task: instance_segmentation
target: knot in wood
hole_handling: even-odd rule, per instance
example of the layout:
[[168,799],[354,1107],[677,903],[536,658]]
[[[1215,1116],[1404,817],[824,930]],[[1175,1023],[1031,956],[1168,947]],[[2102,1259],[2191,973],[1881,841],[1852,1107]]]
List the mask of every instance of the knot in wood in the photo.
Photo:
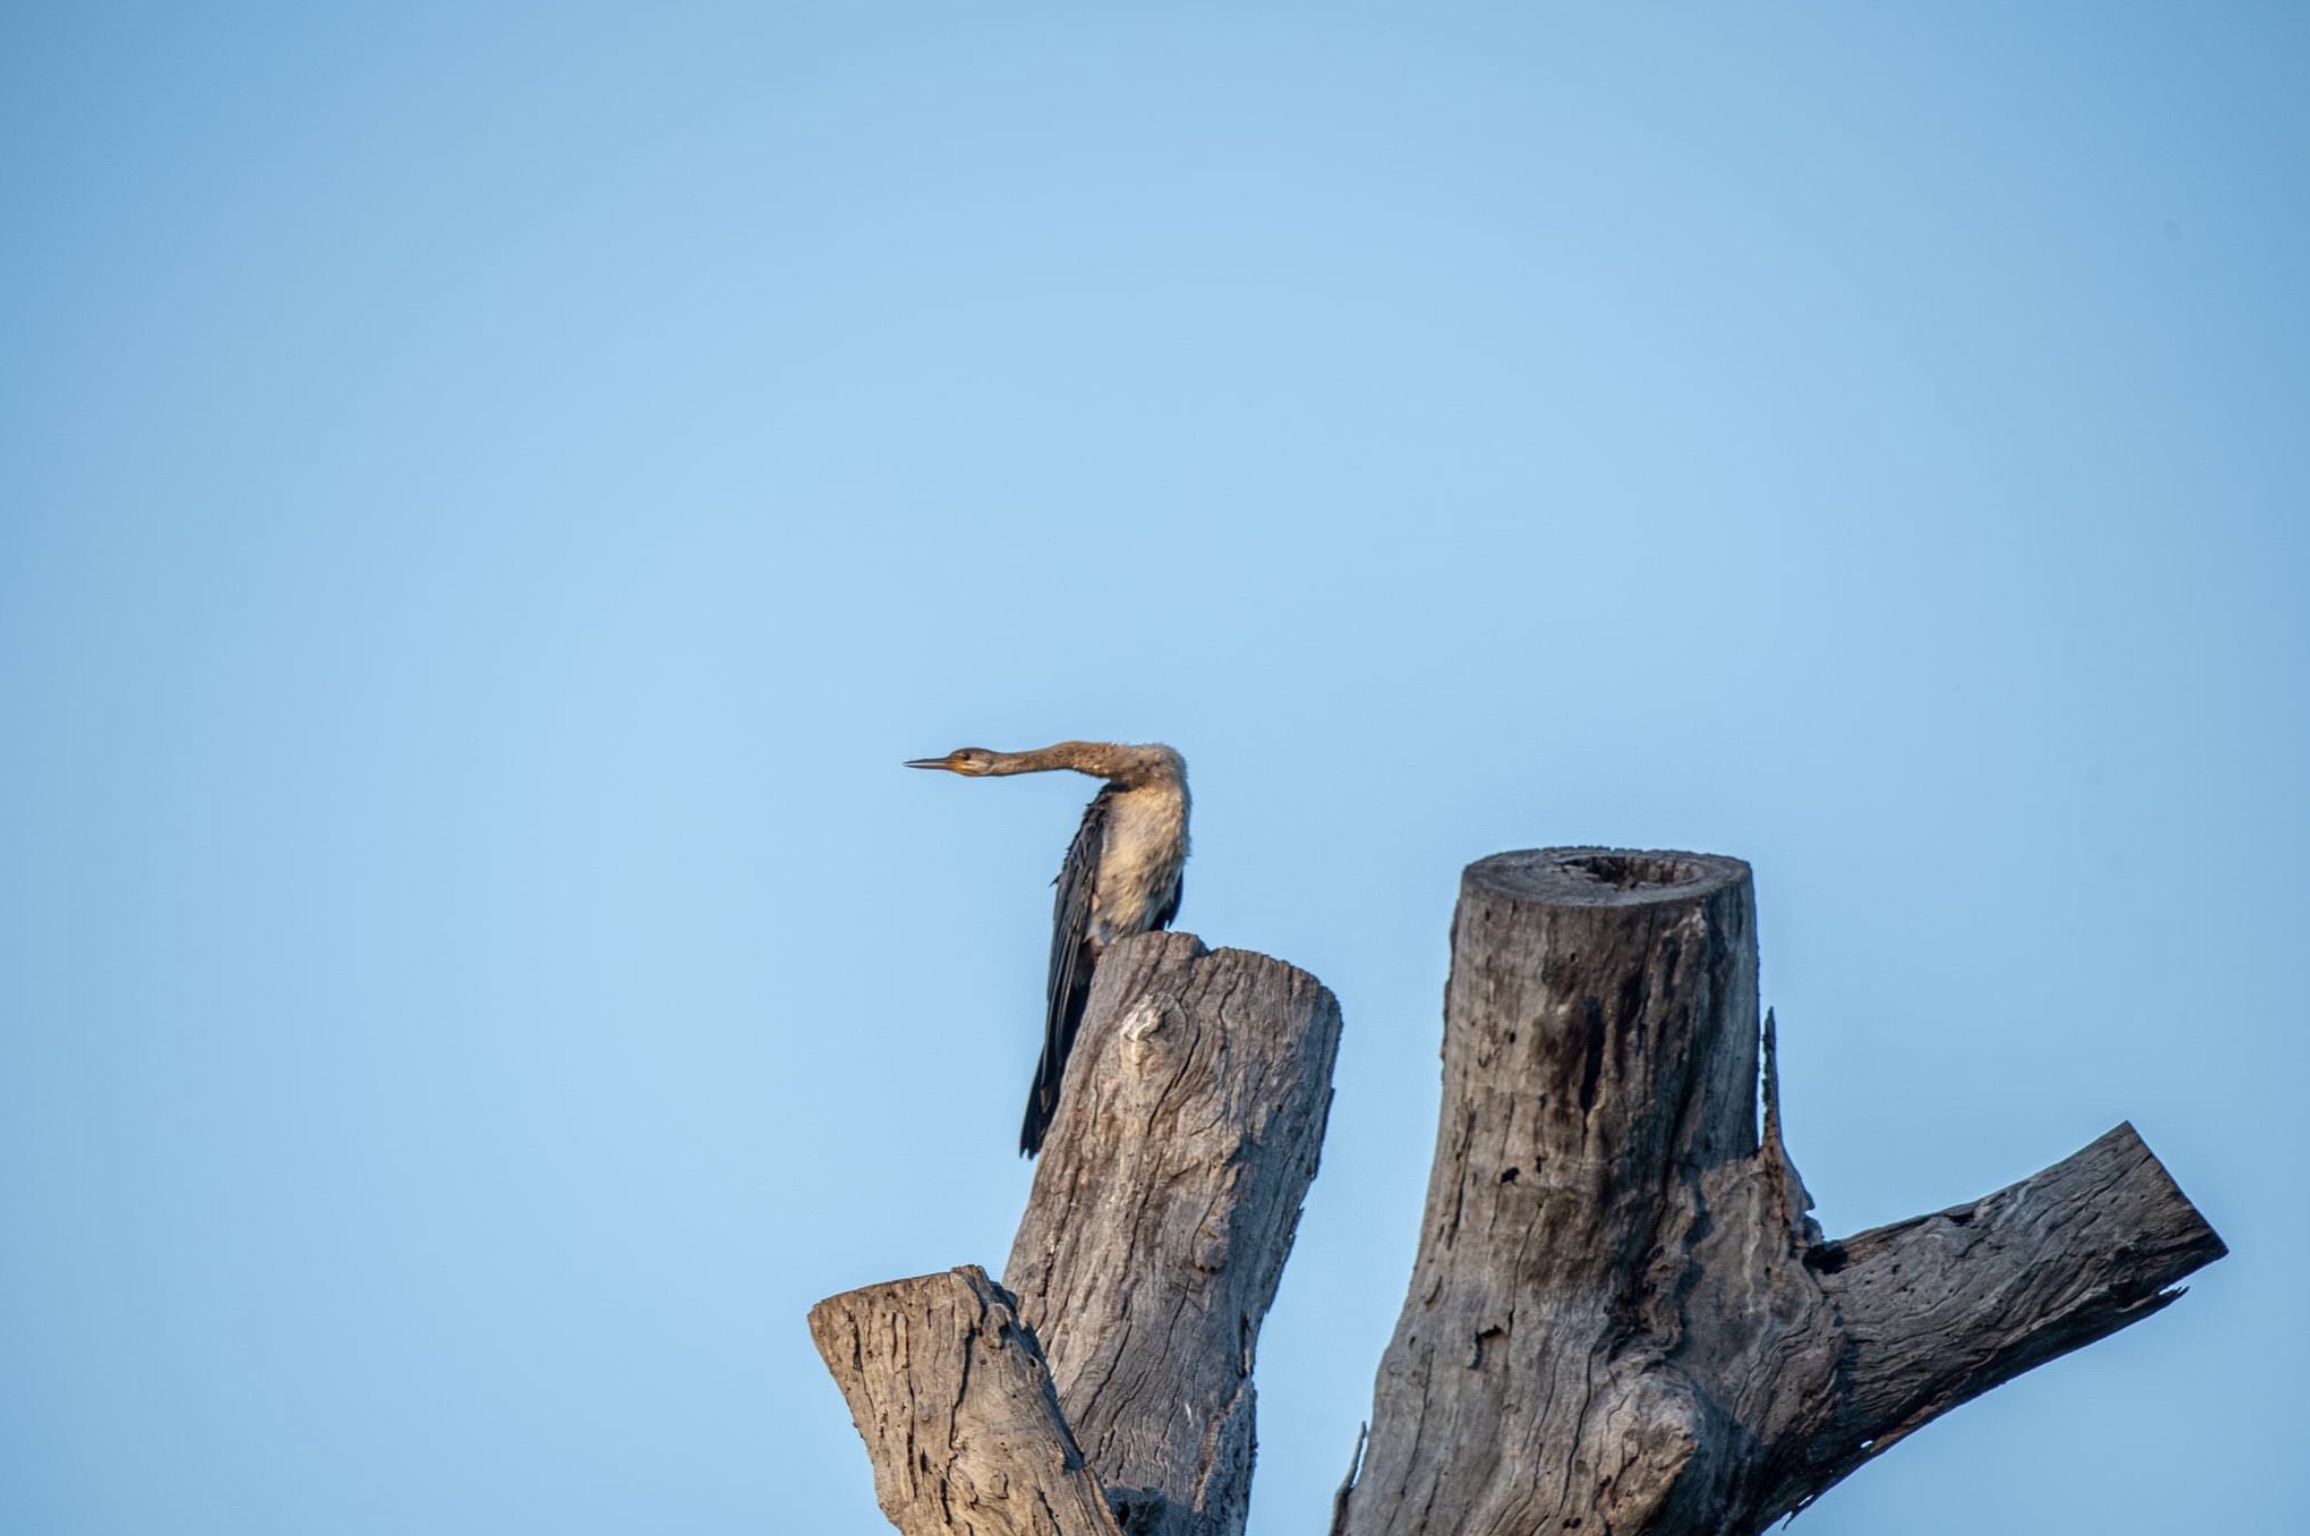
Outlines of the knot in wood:
[[1165,1003],[1149,996],[1134,1003],[1120,1024],[1117,1031],[1123,1043],[1124,1060],[1133,1068],[1147,1070],[1151,1059],[1164,1055],[1165,1042],[1158,1038],[1164,1031],[1169,1010]]
[[1161,1005],[1151,999],[1141,999],[1132,1008],[1119,1028],[1123,1038],[1132,1043],[1142,1042],[1163,1027],[1164,1017]]

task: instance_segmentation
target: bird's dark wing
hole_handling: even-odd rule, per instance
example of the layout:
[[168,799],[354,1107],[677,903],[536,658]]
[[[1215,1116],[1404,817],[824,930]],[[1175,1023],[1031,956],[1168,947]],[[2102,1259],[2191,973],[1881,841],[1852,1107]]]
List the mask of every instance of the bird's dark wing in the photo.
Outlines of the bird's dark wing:
[[1153,913],[1149,928],[1156,930],[1167,930],[1177,916],[1183,897],[1184,880],[1183,873],[1174,880],[1169,894]]
[[1021,1154],[1036,1155],[1055,1112],[1065,1067],[1087,1000],[1096,955],[1092,935],[1092,906],[1111,793],[1103,788],[1088,806],[1057,878],[1048,979],[1045,1040],[1022,1124]]

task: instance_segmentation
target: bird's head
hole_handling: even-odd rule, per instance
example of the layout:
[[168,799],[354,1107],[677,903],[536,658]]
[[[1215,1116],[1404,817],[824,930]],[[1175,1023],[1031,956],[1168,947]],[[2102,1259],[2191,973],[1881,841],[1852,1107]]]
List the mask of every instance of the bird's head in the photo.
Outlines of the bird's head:
[[965,747],[951,752],[944,757],[909,761],[903,765],[911,768],[944,770],[965,776],[986,776],[997,772],[1000,755],[983,748]]

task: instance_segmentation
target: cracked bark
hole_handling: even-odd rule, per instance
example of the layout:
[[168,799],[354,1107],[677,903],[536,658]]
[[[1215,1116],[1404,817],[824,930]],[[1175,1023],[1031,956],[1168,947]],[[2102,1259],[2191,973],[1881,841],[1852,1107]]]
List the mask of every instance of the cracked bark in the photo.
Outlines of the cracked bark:
[[1444,1108],[1411,1293],[1378,1375],[1369,1450],[1334,1527],[1347,1536],[1582,1531],[1649,1536],[1760,1532],[1931,1418],[2016,1374],[2150,1314],[2177,1295],[2164,1287],[2223,1253],[2222,1245],[2127,1125],[2039,1175],[1965,1206],[1827,1243],[1781,1142],[1770,1019],[1758,1027],[1753,896],[1745,863],[1690,854],[1564,849],[1494,856],[1465,872],[1446,1001]]

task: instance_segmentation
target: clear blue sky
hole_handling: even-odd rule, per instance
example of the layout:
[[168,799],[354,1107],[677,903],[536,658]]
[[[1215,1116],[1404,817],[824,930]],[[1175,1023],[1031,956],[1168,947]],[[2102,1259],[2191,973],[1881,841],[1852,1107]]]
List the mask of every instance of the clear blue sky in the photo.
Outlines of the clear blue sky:
[[1961,1409],[1805,1515],[1814,1536],[2287,1528],[2310,1503],[2301,1427],[2305,1076],[2310,482],[2310,21],[2292,4],[1553,6],[72,5],[0,16],[0,1530],[46,1536],[881,1531],[864,1456],[802,1327],[809,1302],[850,1285],[1004,1255],[1029,1173],[1011,1144],[1036,1045],[1049,881],[1088,786],[1072,777],[970,784],[900,771],[903,757],[1079,736],[1171,740],[1194,765],[1198,821],[1182,927],[1301,963],[1338,991],[1347,1021],[1329,1149],[1263,1350],[1256,1534],[1314,1529],[1346,1460],[1407,1275],[1433,1127],[1446,927],[1461,865],[1494,850],[1578,841],[1720,850],[1754,862],[1794,1153],[1834,1233],[1973,1198],[2131,1118],[2236,1250],[2169,1313]]

